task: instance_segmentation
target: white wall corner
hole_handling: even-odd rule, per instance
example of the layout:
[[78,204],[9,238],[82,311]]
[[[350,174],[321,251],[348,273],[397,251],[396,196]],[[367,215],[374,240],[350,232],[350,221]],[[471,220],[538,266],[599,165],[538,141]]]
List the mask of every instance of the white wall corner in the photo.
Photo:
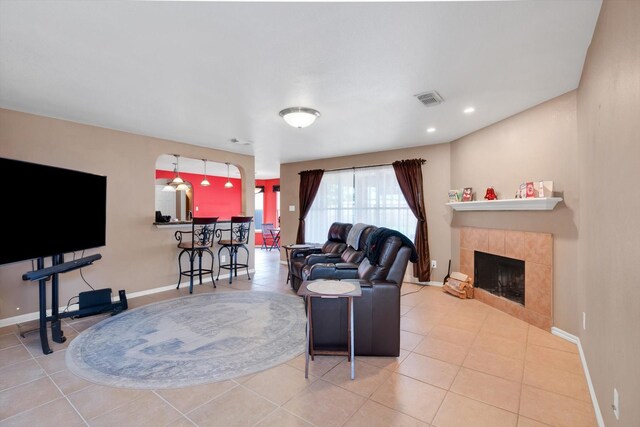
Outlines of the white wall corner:
[[551,332],[552,334],[564,339],[577,345],[582,365],[589,390],[597,422],[599,427],[605,427],[605,425],[602,414],[597,399],[595,391],[589,372],[585,356],[579,337],[576,336],[556,327],[552,327]]

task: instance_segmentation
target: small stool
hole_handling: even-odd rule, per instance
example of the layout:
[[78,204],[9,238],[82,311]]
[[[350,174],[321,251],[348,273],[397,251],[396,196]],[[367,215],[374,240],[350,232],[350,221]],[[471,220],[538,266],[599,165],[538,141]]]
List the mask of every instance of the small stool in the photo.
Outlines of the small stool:
[[[250,230],[253,217],[249,216],[231,216],[230,229],[216,229],[216,236],[219,238],[218,243],[221,247],[218,251],[219,266],[217,279],[221,269],[229,269],[229,284],[231,284],[233,276],[237,277],[237,273],[238,267],[247,268],[247,276],[249,280],[251,279],[249,273],[249,252],[247,246],[250,234]],[[238,263],[238,251],[242,248],[246,253],[246,263]],[[227,251],[229,255],[229,263],[223,264],[220,260],[220,255],[223,250]]]

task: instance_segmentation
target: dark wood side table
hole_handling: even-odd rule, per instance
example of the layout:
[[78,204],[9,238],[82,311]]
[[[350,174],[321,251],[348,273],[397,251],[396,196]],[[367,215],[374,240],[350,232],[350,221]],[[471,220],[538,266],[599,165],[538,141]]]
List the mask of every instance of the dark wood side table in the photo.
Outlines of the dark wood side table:
[[285,249],[285,253],[287,264],[288,271],[286,284],[288,284],[291,279],[291,262],[290,258],[292,250],[297,249],[310,249],[314,247],[313,245],[305,244],[289,244],[285,245],[280,246]]
[[[351,364],[351,380],[355,378],[354,336],[353,297],[361,297],[362,293],[359,282],[342,282],[331,280],[319,280],[317,281],[304,281],[296,294],[305,298],[307,309],[307,324],[305,354],[305,378],[308,378],[309,360],[310,355],[313,358],[316,354],[321,355],[347,355]],[[348,298],[348,333],[349,337],[346,351],[340,350],[318,351],[314,350],[313,339],[312,310],[312,300],[315,298]],[[312,284],[316,285],[321,282],[329,287],[335,284],[347,284],[351,285],[355,288],[349,292],[343,293],[337,293],[333,292],[329,289],[326,291],[308,289],[308,286]]]

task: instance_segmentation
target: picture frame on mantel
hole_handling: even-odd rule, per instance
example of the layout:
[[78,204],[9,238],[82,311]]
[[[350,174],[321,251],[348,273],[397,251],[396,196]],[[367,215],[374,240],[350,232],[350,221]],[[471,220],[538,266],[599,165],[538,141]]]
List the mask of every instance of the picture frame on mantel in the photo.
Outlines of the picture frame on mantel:
[[466,202],[471,201],[473,200],[473,196],[472,187],[466,187],[463,189],[462,198],[462,202]]

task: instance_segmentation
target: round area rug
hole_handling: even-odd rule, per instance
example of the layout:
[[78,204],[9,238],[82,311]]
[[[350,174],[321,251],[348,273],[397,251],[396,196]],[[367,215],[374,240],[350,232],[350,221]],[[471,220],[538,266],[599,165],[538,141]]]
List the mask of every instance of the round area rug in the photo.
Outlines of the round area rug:
[[100,322],[79,334],[70,344],[66,352],[66,364],[73,373],[94,383],[117,387],[152,389],[182,387],[218,381],[258,372],[285,362],[304,352],[306,319],[303,298],[271,292],[247,291],[235,291],[190,296],[156,303],[123,312]]

